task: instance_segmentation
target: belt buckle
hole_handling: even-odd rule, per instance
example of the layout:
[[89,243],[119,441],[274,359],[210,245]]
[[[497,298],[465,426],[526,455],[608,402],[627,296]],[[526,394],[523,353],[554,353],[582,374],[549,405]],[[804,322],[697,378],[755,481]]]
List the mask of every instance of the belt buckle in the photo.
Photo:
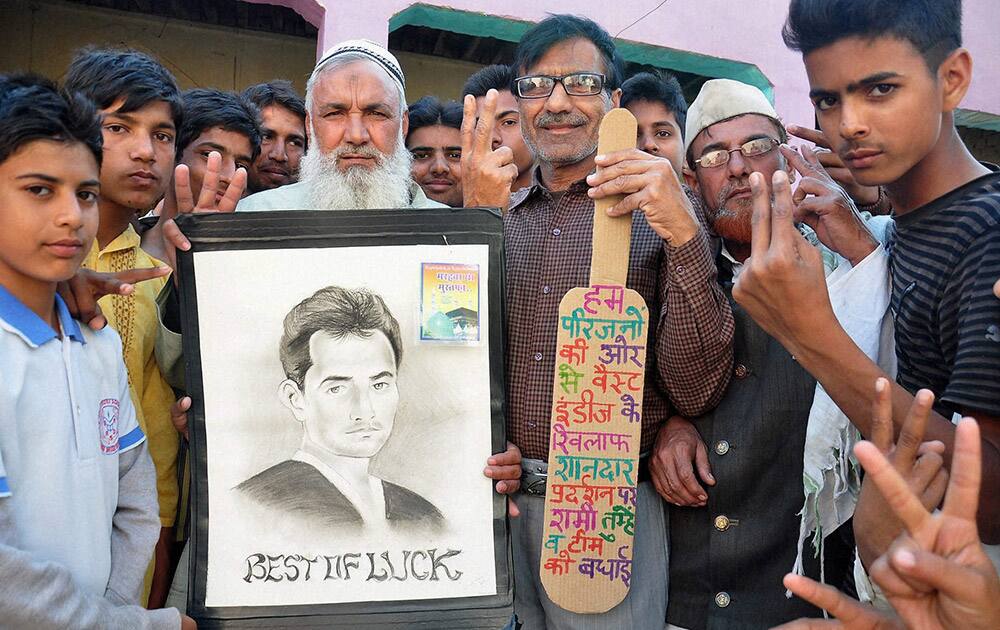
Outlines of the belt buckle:
[[542,472],[544,469],[539,466],[537,470],[531,470],[530,465],[525,468],[522,475],[521,486],[521,491],[527,494],[538,496],[544,496],[546,492],[547,478],[547,472]]
[[522,480],[522,484],[521,488],[522,492],[532,495],[539,496],[545,496],[546,493],[547,477],[538,475],[532,475]]

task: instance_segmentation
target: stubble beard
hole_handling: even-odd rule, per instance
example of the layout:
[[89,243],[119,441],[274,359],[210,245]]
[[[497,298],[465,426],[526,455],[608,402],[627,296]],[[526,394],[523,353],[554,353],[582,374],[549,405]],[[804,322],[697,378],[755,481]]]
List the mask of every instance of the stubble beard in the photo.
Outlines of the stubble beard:
[[[561,150],[555,147],[543,146],[537,142],[537,134],[540,128],[552,124],[571,124],[583,127],[591,121],[580,113],[563,113],[555,114],[544,112],[528,124],[534,126],[530,130],[524,129],[524,125],[527,121],[522,117],[522,134],[526,144],[533,155],[541,162],[558,165],[574,164],[582,161],[596,152],[598,144],[598,137],[596,133],[584,139],[576,146]],[[611,109],[611,99],[606,93],[602,93],[605,106],[602,115]]]

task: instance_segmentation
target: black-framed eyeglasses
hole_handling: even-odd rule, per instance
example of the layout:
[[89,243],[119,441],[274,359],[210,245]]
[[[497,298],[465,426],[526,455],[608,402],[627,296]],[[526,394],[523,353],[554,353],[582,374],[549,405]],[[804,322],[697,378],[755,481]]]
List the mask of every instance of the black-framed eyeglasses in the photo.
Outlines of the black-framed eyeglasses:
[[516,95],[521,98],[548,98],[554,90],[556,83],[561,83],[566,93],[572,96],[591,96],[599,94],[603,89],[605,81],[605,75],[591,72],[579,72],[560,76],[542,75],[529,75],[516,78],[514,82]]
[[722,149],[710,151],[694,162],[704,168],[712,168],[722,166],[729,162],[731,154],[737,151],[741,152],[744,157],[757,157],[768,153],[780,144],[779,140],[772,138],[758,138],[745,143],[737,148],[728,150]]

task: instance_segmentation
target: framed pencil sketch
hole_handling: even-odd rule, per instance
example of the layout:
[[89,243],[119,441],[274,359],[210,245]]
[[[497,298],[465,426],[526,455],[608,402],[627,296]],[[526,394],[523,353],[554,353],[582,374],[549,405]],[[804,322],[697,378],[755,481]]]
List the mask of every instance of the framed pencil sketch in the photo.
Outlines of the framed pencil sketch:
[[337,212],[286,212],[185,216],[177,220],[193,247],[178,256],[186,380],[193,403],[189,416],[192,462],[192,533],[188,611],[202,627],[502,628],[511,616],[512,588],[505,501],[481,473],[490,454],[505,450],[503,358],[502,223],[494,211],[476,209],[404,210]]

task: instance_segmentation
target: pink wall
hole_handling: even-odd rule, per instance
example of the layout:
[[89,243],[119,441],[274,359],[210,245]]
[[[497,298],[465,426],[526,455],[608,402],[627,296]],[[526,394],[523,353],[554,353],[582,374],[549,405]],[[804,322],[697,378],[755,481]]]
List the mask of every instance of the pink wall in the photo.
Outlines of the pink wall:
[[[731,0],[669,0],[666,4],[622,34],[625,39],[754,64],[764,73],[774,86],[776,108],[786,122],[811,125],[813,120],[812,107],[807,97],[808,85],[800,56],[786,49],[780,37],[780,31],[786,15],[788,0],[757,0],[739,3]],[[365,37],[384,44],[387,40],[389,18],[414,4],[413,0],[246,0],[290,7],[319,28],[318,52],[343,39]],[[484,1],[480,0],[424,0],[425,4],[537,22],[551,12],[570,12],[592,18],[614,35],[658,4],[660,0],[641,0],[609,2],[605,0],[576,0],[571,3],[531,0]],[[970,91],[962,108],[1000,114],[1000,39],[995,34],[1000,23],[995,0],[964,0],[965,43],[975,59],[974,80]]]

